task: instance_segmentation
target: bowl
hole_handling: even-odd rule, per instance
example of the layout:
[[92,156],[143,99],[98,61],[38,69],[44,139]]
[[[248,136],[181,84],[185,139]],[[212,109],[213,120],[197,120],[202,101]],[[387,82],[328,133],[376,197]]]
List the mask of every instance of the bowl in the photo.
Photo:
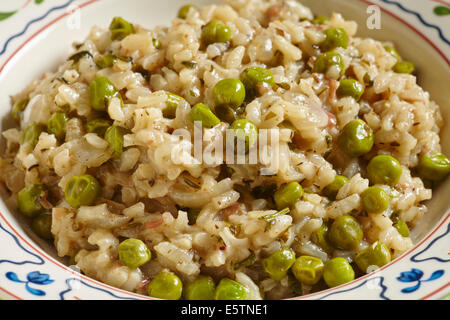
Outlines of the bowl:
[[[120,16],[148,28],[158,25],[167,25],[184,1],[180,0],[152,1],[129,0],[125,2],[118,0],[103,1],[97,0],[49,0],[32,2],[24,0],[0,3],[0,24],[5,31],[0,37],[0,103],[0,132],[12,126],[11,120],[7,116],[10,109],[9,96],[23,90],[25,85],[49,70],[53,70],[69,55],[72,43],[83,40],[93,25],[107,26],[113,16]],[[371,37],[378,40],[392,41],[406,59],[414,62],[418,70],[420,84],[440,106],[444,119],[450,123],[450,92],[447,87],[450,82],[450,22],[445,16],[449,10],[441,1],[349,0],[305,0],[301,2],[308,6],[317,14],[329,15],[333,10],[342,13],[346,19],[355,20],[359,25],[358,35]],[[341,286],[296,298],[301,299],[440,299],[450,295],[449,279],[450,267],[450,180],[446,179],[433,193],[433,199],[428,202],[429,211],[412,232],[413,248],[380,269]],[[58,257],[52,245],[38,238],[30,229],[22,216],[9,209],[2,197],[0,206],[0,299],[153,299],[148,297],[115,288],[85,276],[69,266],[69,262]],[[443,153],[450,155],[450,126],[446,125],[441,134]],[[373,23],[379,16],[382,27],[373,29]],[[189,1],[201,5],[213,1]]]

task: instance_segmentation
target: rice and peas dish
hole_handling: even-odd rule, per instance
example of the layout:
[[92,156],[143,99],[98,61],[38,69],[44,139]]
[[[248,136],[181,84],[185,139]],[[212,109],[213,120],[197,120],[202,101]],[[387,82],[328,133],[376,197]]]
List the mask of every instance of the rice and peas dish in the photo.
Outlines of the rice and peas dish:
[[[408,233],[428,211],[424,202],[432,197],[432,187],[448,176],[450,162],[441,152],[439,132],[444,123],[438,107],[417,83],[414,64],[403,60],[392,44],[356,36],[357,24],[334,12],[330,17],[316,16],[298,1],[229,0],[201,8],[186,4],[169,27],[157,27],[150,31],[116,16],[108,28],[93,27],[85,42],[74,45],[75,51],[54,73],[47,73],[12,98],[12,115],[18,126],[2,132],[7,145],[0,160],[0,175],[6,203],[28,217],[33,230],[41,237],[54,242],[58,255],[80,268],[85,275],[123,289],[163,299],[281,299],[303,295],[343,284],[385,265],[413,246]],[[254,149],[265,150],[269,157],[258,154],[256,162],[218,161],[194,161],[194,143],[206,151],[238,145],[234,154],[248,160]],[[260,139],[262,131],[277,131],[276,138]],[[175,134],[181,130],[191,135],[187,140]],[[222,144],[230,131],[236,135]],[[200,131],[200,141],[192,139]]]

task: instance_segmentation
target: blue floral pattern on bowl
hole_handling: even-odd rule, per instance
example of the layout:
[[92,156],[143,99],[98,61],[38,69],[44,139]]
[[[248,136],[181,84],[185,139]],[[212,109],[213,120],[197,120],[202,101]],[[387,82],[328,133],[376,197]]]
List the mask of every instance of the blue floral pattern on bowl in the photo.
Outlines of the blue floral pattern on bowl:
[[17,274],[11,271],[6,273],[6,277],[10,280],[14,282],[20,283],[24,283],[25,285],[26,290],[30,293],[37,296],[44,296],[46,295],[45,291],[31,287],[30,283],[38,285],[46,285],[50,284],[54,282],[54,280],[51,280],[49,275],[47,274],[43,274],[38,271],[34,271],[27,274],[27,280],[23,281],[18,278]]
[[427,280],[421,280],[424,274],[421,270],[412,267],[411,271],[402,272],[398,278],[397,276],[397,280],[407,283],[417,283],[413,286],[409,287],[407,287],[401,290],[402,293],[410,293],[415,291],[418,290],[423,282],[427,282],[435,280],[439,278],[444,275],[444,270],[437,270],[434,272],[432,274]]

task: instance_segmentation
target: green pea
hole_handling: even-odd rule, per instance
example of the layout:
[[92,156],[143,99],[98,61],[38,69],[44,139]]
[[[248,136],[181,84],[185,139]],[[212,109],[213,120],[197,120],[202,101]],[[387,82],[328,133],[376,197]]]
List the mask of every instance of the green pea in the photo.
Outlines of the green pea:
[[118,247],[119,260],[125,265],[131,269],[135,269],[141,266],[150,261],[151,257],[151,253],[150,251],[143,241],[134,238],[130,238],[121,242]]
[[366,189],[361,195],[361,201],[364,209],[369,213],[377,213],[375,214],[381,213],[386,210],[389,206],[390,201],[390,197],[383,188],[377,186],[373,186]]
[[337,53],[333,52],[327,52],[318,56],[314,64],[312,72],[317,73],[322,73],[326,74],[331,67],[334,67],[338,71],[341,76],[344,75],[345,71],[345,66],[344,61],[341,55]]
[[215,300],[246,300],[248,294],[248,290],[244,286],[237,282],[228,278],[223,278],[219,283],[216,289],[215,294]]
[[65,127],[67,122],[69,118],[65,113],[59,112],[55,112],[49,119],[47,124],[48,132],[55,135],[55,137],[59,139],[64,138],[66,131]]
[[25,128],[22,134],[20,142],[21,145],[28,144],[32,146],[34,148],[38,141],[40,134],[44,131],[45,127],[40,124],[34,123]]
[[400,55],[394,47],[390,46],[384,46],[384,49],[390,54],[398,61],[401,61],[402,59]]
[[327,51],[340,47],[347,48],[348,46],[348,36],[345,30],[341,28],[330,28],[326,30],[325,29],[324,33],[326,37],[324,41],[320,44],[322,50]]
[[367,167],[367,174],[369,179],[372,184],[383,184],[388,185],[393,187],[399,182],[402,172],[402,168],[398,160],[391,156],[387,155],[379,155],[373,158],[372,158]]
[[148,294],[153,297],[161,299],[172,300],[177,300],[181,299],[183,286],[181,279],[173,273],[168,271],[162,271],[154,277],[148,286]]
[[311,21],[311,22],[316,25],[320,25],[326,23],[329,19],[325,16],[318,15],[318,16],[314,17],[316,18]]
[[335,178],[332,183],[331,183],[324,188],[322,194],[332,200],[335,200],[337,194],[342,187],[349,181],[347,177],[340,175],[336,175]]
[[25,110],[29,102],[29,98],[23,98],[15,103],[12,110],[12,115],[13,119],[17,122],[20,122],[21,113]]
[[393,223],[394,228],[396,228],[399,233],[402,237],[409,237],[410,233],[408,226],[405,221],[400,218],[398,214],[399,213],[393,213],[390,217]]
[[36,216],[44,211],[44,209],[40,202],[41,197],[45,191],[44,185],[40,184],[34,184],[26,187],[20,191],[17,195],[17,201],[20,212],[27,216],[31,218]]
[[228,106],[222,105],[218,106],[216,106],[215,111],[216,114],[219,119],[223,121],[231,124],[232,123],[238,119],[238,116],[236,110]]
[[113,151],[113,158],[120,158],[123,152],[124,139],[124,135],[127,133],[127,129],[124,128],[119,126],[113,125],[107,129],[105,133],[104,138],[109,144],[109,146]]
[[406,61],[399,61],[394,65],[393,70],[394,72],[404,74],[411,74],[415,73],[416,70],[414,65],[412,62]]
[[105,77],[98,77],[91,81],[89,88],[90,88],[90,99],[91,105],[94,110],[101,111],[106,111],[108,103],[112,98],[117,97],[120,99],[120,94],[109,79]]
[[337,218],[332,224],[327,235],[330,242],[334,247],[345,250],[355,250],[359,247],[360,243],[363,238],[363,231],[359,222],[352,216],[348,215],[344,215]]
[[450,162],[448,158],[444,154],[440,153],[433,154],[425,154],[420,157],[417,169],[419,176],[423,179],[427,179],[433,181],[439,181],[443,180],[447,177],[450,172]]
[[219,81],[215,86],[213,90],[213,96],[216,106],[228,106],[235,109],[242,105],[245,99],[245,89],[244,85],[241,81],[237,79],[230,78]]
[[212,278],[207,276],[200,276],[195,280],[186,285],[185,292],[185,296],[186,300],[214,300],[215,292],[215,284]]
[[219,118],[215,115],[214,114],[207,105],[200,103],[194,106],[191,110],[189,116],[191,121],[195,123],[197,121],[201,122],[203,127],[210,128],[211,128],[219,124],[220,122]]
[[244,84],[246,91],[246,98],[252,99],[257,96],[259,96],[259,91],[258,89],[261,84],[266,85],[270,87],[274,87],[275,83],[273,75],[271,71],[265,68],[259,67],[249,67],[242,72],[240,76],[240,81]]
[[222,22],[218,20],[212,20],[202,27],[201,36],[202,41],[205,45],[209,45],[215,43],[222,43],[230,41],[231,37],[231,31],[229,27],[228,27]]
[[176,111],[178,106],[180,102],[184,100],[181,96],[168,92],[166,92],[167,98],[166,104],[166,108],[163,111],[163,116],[170,119],[174,119],[176,116]]
[[33,231],[40,237],[44,239],[50,240],[53,239],[53,235],[51,231],[52,221],[52,215],[43,213],[33,218],[31,226]]
[[153,38],[152,41],[152,43],[155,49],[160,49],[162,46],[161,41],[157,39]]
[[191,9],[195,10],[198,8],[194,5],[189,4],[184,6],[183,6],[179,9],[177,17],[181,19],[186,19],[188,14]]
[[114,17],[110,25],[109,29],[111,32],[111,40],[121,40],[128,36],[129,35],[136,32],[134,27],[132,24],[120,17]]
[[235,121],[231,124],[230,129],[234,130],[238,139],[243,140],[245,141],[245,145],[246,151],[247,151],[253,147],[257,141],[258,137],[258,128],[251,122],[246,119],[240,119]]
[[355,258],[355,262],[360,270],[368,274],[367,270],[369,266],[376,266],[381,267],[385,265],[391,261],[391,255],[389,249],[383,244],[377,241],[371,245],[367,248],[358,253]]
[[358,157],[367,153],[372,149],[374,142],[374,138],[372,129],[362,120],[358,119],[357,120],[353,120],[346,124],[342,131],[342,132],[338,139],[338,143],[341,149],[348,155],[352,157]]
[[96,133],[99,137],[104,137],[107,129],[112,125],[112,121],[103,118],[99,118],[97,119],[89,120],[86,125],[86,129],[88,133]]
[[357,101],[359,101],[364,92],[364,86],[356,80],[354,79],[344,79],[340,81],[339,89],[338,87],[337,92],[338,97],[345,97],[349,96],[354,98]]
[[109,68],[113,66],[116,62],[117,61],[117,57],[115,55],[109,54],[107,54],[103,56],[103,57],[96,61],[97,66],[102,69],[105,68]]
[[325,264],[324,268],[323,277],[326,283],[330,288],[338,286],[349,282],[355,279],[355,273],[349,262],[344,258],[338,257],[330,260]]
[[301,186],[298,182],[290,182],[284,186],[274,194],[274,200],[276,205],[279,210],[288,207],[292,208],[302,197],[305,194]]
[[324,264],[321,259],[315,257],[309,256],[300,256],[295,262],[292,267],[292,271],[296,279],[302,283],[308,285],[314,285],[319,282],[323,274]]
[[333,249],[328,240],[328,233],[329,229],[326,223],[323,223],[320,228],[315,231],[311,234],[311,241],[315,244],[322,248],[325,252],[330,253],[334,250]]
[[295,253],[290,249],[285,248],[275,252],[270,256],[262,260],[262,268],[272,279],[276,280],[280,280],[284,278],[287,274],[287,272],[295,262]]
[[66,202],[74,208],[78,208],[82,206],[87,206],[92,205],[96,201],[99,196],[101,192],[101,188],[100,184],[96,178],[90,175],[86,174],[87,175],[80,175],[72,177],[67,183],[65,189],[65,198]]

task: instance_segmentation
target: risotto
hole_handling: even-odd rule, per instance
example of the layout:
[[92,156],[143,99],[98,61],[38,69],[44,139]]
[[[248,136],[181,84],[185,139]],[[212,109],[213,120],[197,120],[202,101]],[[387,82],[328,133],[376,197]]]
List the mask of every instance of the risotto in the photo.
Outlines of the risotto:
[[316,16],[299,2],[274,0],[227,0],[219,5],[182,7],[170,27],[159,27],[149,30],[120,17],[113,18],[109,28],[93,27],[85,42],[74,45],[75,52],[56,70],[30,83],[24,91],[12,97],[12,117],[18,125],[2,132],[7,145],[0,160],[0,180],[6,192],[5,201],[27,217],[36,234],[53,242],[59,256],[66,257],[86,275],[113,286],[162,299],[280,299],[303,295],[347,283],[390,262],[413,246],[408,233],[428,211],[424,202],[432,197],[432,187],[448,176],[450,162],[441,152],[439,132],[443,122],[439,108],[416,82],[414,63],[403,60],[392,44],[357,36],[357,24],[334,12],[330,17]]

